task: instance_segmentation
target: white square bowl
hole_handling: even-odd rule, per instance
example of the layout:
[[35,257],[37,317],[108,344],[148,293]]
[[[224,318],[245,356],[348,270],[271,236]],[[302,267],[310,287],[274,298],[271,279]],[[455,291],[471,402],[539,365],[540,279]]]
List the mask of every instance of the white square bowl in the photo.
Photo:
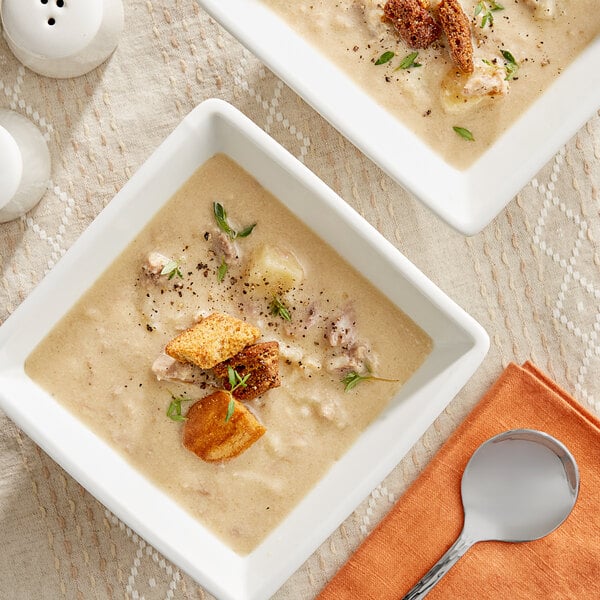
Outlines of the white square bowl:
[[480,158],[466,170],[459,170],[447,163],[415,134],[378,104],[330,60],[301,37],[270,9],[257,0],[198,0],[199,4],[228,30],[370,159],[456,230],[466,235],[478,233],[490,222],[600,106],[600,36],[591,44]]
[[[221,600],[256,600],[269,598],[386,475],[396,465],[474,372],[487,352],[489,341],[484,329],[456,305],[348,205],[296,159],[233,107],[219,100],[208,100],[191,112],[109,204],[36,289],[0,328],[0,406],[32,439],[118,517]],[[122,457],[33,382],[24,371],[25,358],[199,166],[216,153],[225,153],[235,160],[433,337],[433,352],[382,413],[271,535],[249,555],[240,557],[126,462]]]

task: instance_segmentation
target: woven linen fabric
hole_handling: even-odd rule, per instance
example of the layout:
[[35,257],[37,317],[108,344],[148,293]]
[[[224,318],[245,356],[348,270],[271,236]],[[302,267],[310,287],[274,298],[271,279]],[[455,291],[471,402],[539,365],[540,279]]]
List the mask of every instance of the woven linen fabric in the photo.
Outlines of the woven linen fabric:
[[[116,52],[107,63],[79,79],[53,80],[39,76],[20,65],[0,39],[0,108],[12,108],[35,122],[48,140],[53,162],[52,181],[40,204],[20,220],[0,226],[0,323],[6,319],[47,273],[107,203],[189,111],[207,97],[219,97],[232,103],[307,165],[482,325],[491,336],[491,349],[482,367],[398,466],[274,596],[278,600],[313,599],[390,508],[509,362],[533,361],[593,413],[600,413],[600,381],[597,376],[600,357],[600,216],[600,118],[597,114],[558,153],[483,232],[469,239],[452,231],[382,172],[198,7],[194,0],[125,0],[126,27]],[[0,417],[0,597],[12,600],[74,598],[210,599],[209,595],[100,505],[4,416]]]

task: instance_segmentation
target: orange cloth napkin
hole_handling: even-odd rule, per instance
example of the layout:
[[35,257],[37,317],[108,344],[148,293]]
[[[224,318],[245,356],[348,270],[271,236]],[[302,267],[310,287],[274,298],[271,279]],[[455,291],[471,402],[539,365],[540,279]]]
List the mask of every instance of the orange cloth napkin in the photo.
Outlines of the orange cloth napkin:
[[578,500],[572,513],[558,529],[538,541],[523,543],[482,542],[471,548],[428,595],[428,599],[517,600],[600,599],[600,420],[586,410],[529,362],[520,367],[512,363],[438,453],[411,487],[319,596],[319,600],[400,600],[444,553],[459,535],[463,522],[460,488],[462,474],[470,457],[480,444],[495,435],[509,429],[528,428],[545,431],[564,443],[574,455],[580,469],[580,488]]

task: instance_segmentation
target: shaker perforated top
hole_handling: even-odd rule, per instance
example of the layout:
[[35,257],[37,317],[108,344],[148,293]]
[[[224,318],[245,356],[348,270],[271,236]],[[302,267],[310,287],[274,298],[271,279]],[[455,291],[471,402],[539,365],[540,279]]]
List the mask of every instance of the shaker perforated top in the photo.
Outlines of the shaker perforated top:
[[0,14],[7,43],[17,58],[26,66],[40,74],[52,77],[74,77],[82,75],[95,68],[107,59],[117,46],[123,27],[123,6],[120,0],[4,0],[0,4]]
[[45,0],[4,0],[2,9],[4,26],[13,43],[41,57],[54,58],[65,58],[84,50],[96,36],[101,27],[104,9],[102,0]]

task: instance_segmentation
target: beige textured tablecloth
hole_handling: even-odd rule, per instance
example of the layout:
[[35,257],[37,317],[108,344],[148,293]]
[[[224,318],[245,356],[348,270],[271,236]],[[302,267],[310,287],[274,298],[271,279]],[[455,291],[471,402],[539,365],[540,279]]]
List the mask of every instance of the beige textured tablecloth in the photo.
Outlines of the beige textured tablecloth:
[[[53,161],[51,186],[40,204],[23,219],[0,226],[0,322],[5,320],[165,137],[192,108],[207,97],[220,97],[232,103],[303,161],[487,329],[491,338],[491,350],[482,367],[402,462],[276,594],[278,600],[311,599],[389,509],[509,361],[532,360],[593,412],[600,413],[599,357],[600,353],[600,216],[600,118],[596,114],[481,235],[466,239],[448,228],[370,162],[190,0],[125,0],[126,28],[117,51],[108,63],[82,78],[59,81],[39,77],[17,63],[4,41],[0,41],[0,108],[11,108],[31,118],[48,138]],[[207,599],[211,596],[162,557],[100,505],[0,413],[0,599],[98,598]]]

